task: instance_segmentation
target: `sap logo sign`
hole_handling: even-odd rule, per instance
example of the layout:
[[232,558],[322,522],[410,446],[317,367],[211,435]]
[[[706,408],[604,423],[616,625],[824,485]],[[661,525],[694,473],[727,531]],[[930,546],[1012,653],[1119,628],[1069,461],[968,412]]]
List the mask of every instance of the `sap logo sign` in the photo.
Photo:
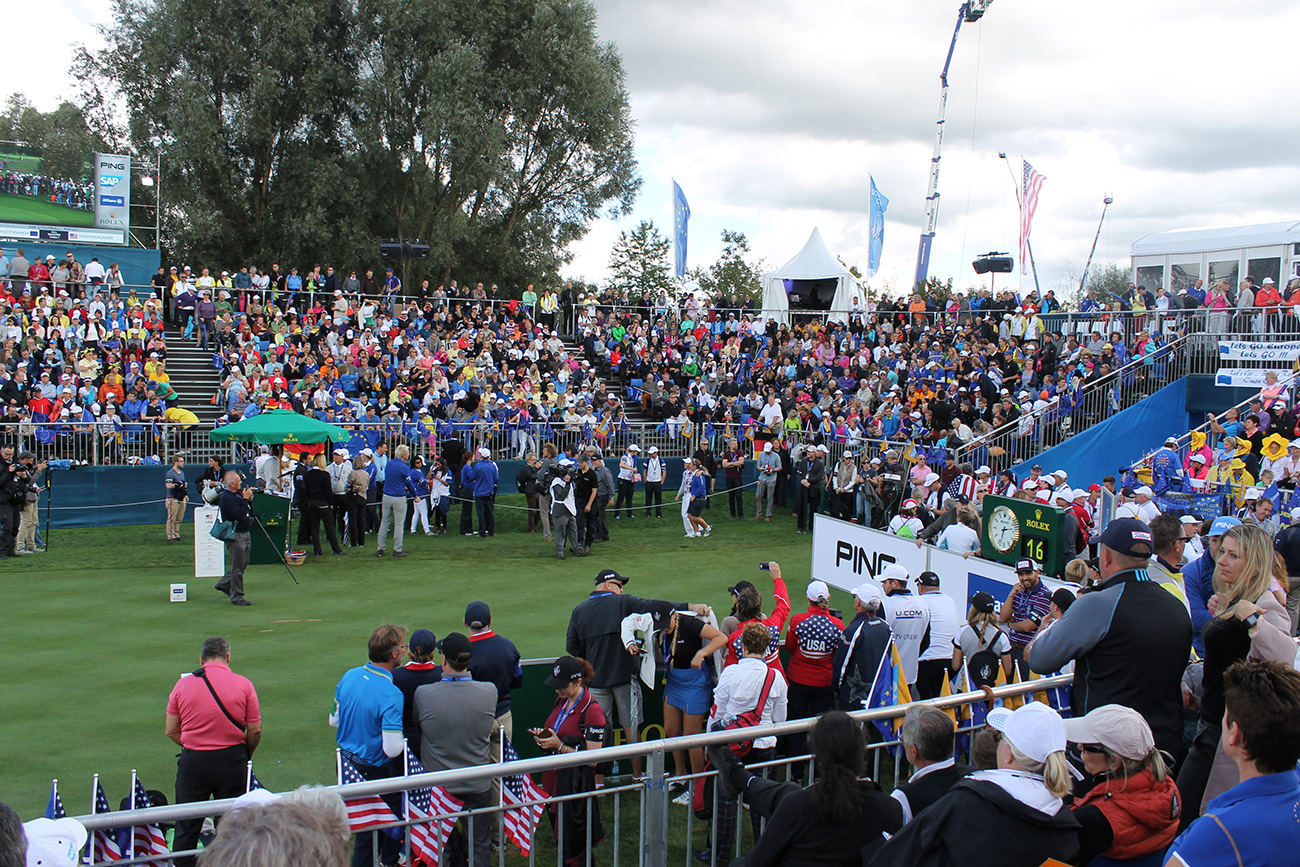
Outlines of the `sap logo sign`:
[[835,567],[839,568],[847,566],[854,574],[861,575],[865,566],[869,576],[875,578],[884,568],[897,562],[894,556],[879,552],[873,552],[839,539],[836,544]]
[[101,175],[99,178],[99,182],[101,186],[110,187],[114,187],[123,179],[119,177],[110,175]]
[[100,169],[107,169],[119,171],[126,171],[126,164],[119,162],[115,163],[106,161],[102,161],[98,164]]
[[100,196],[100,205],[107,207],[123,207],[125,203],[124,197],[118,196]]

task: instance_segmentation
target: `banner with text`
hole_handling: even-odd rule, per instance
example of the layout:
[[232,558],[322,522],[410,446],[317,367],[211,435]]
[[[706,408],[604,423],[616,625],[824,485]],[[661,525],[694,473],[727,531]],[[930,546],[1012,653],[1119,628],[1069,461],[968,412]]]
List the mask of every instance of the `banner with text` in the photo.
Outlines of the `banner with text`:
[[1264,361],[1294,361],[1300,357],[1300,342],[1230,341],[1219,341],[1219,356],[1221,360]]
[[[941,591],[956,602],[961,618],[965,620],[970,596],[979,591],[989,592],[1000,606],[1017,580],[1014,568],[972,555],[967,557],[912,540],[818,514],[813,525],[812,577],[839,589],[851,592],[862,584],[870,582],[879,585],[880,575],[890,564],[898,563],[907,569],[912,582],[924,571],[934,571],[939,577]],[[1070,585],[1044,578],[1043,583],[1051,589]]]
[[1215,372],[1215,385],[1221,387],[1241,387],[1253,389],[1261,389],[1266,385],[1265,376],[1268,371],[1261,368],[1221,367]]
[[131,157],[126,155],[105,154],[95,153],[94,157],[95,165],[94,179],[95,183],[95,224],[97,228],[126,230],[129,224]]

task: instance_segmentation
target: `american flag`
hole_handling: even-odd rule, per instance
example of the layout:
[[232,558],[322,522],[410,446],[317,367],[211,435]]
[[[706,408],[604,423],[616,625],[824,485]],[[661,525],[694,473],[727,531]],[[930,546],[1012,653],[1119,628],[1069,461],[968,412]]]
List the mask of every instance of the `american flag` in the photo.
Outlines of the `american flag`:
[[54,819],[66,818],[66,813],[60,797],[57,790],[57,781],[52,781],[51,792],[44,815],[45,818]]
[[[502,777],[501,793],[502,806],[506,808],[502,815],[506,836],[519,847],[522,855],[526,857],[530,855],[533,835],[544,810],[543,803],[525,805],[530,801],[543,801],[548,797],[533,781],[527,773]],[[517,751],[503,733],[503,761],[508,762],[520,760]]]
[[1026,161],[1022,159],[1023,169],[1021,204],[1020,246],[1021,271],[1022,275],[1028,273],[1028,247],[1033,218],[1036,210],[1038,199],[1042,184],[1045,178]]
[[[397,822],[397,817],[384,801],[376,795],[345,799],[350,829],[353,833],[377,826]],[[359,772],[345,757],[341,761],[341,784],[345,785],[366,782]]]
[[246,786],[246,791],[251,791],[255,789],[266,789],[251,768],[251,762],[249,762],[247,787]]
[[799,622],[793,630],[800,651],[808,660],[829,660],[843,635],[843,629],[839,627],[828,616],[809,616]]
[[[92,836],[93,853],[95,862],[118,860],[123,858],[122,850],[117,841],[116,834],[118,829],[111,829],[106,831],[95,831]],[[101,784],[96,781],[95,801],[92,810],[92,814],[102,814],[112,812]]]
[[976,486],[976,482],[974,478],[968,475],[960,474],[947,487],[947,493],[954,497],[964,497],[968,500],[973,501],[975,497]]
[[[170,852],[164,835],[157,824],[134,826],[131,831],[131,844],[134,851],[130,857],[169,856]],[[133,801],[133,809],[148,809],[154,806],[139,778],[134,780]],[[170,867],[171,861],[142,861],[142,867]]]
[[[412,855],[431,867],[437,867],[456,819],[447,816],[461,810],[464,804],[441,787],[423,787],[406,792],[406,820],[417,824],[409,825]],[[408,750],[406,754],[407,776],[426,773],[428,769]],[[478,816],[475,821],[491,821],[487,816]]]

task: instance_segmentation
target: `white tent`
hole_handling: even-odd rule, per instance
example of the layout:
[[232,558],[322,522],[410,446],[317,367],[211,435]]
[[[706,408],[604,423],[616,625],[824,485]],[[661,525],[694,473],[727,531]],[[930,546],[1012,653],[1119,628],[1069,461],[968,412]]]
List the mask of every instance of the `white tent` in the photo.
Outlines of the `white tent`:
[[789,300],[784,281],[836,281],[836,287],[827,318],[834,321],[847,322],[854,297],[858,298],[860,310],[865,307],[863,290],[860,283],[828,249],[818,228],[814,228],[802,250],[780,268],[763,275],[763,317],[789,324]]

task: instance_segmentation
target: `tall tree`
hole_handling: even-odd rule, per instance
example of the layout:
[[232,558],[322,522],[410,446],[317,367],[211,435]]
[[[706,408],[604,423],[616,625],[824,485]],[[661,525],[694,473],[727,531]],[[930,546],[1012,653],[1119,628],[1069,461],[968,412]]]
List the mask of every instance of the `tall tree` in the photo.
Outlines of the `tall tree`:
[[760,302],[762,298],[761,280],[762,272],[761,262],[752,263],[747,259],[750,249],[746,236],[742,233],[723,229],[721,235],[723,248],[719,258],[706,269],[696,272],[695,276],[701,288],[707,292],[712,299],[727,298],[740,301],[748,297]]
[[551,277],[595,215],[625,212],[639,188],[621,62],[614,48],[596,41],[594,12],[588,0],[492,0],[476,4],[436,0],[157,0],[149,4],[117,0],[113,30],[119,49],[102,58],[82,57],[81,78],[99,105],[108,89],[124,94],[134,146],[163,152],[164,181],[170,185],[178,239],[198,257],[278,256],[295,262],[373,259],[380,238],[422,237],[432,245],[431,266],[445,277],[519,282]]
[[610,260],[610,287],[616,291],[634,293],[647,292],[654,298],[661,289],[673,294],[674,286],[670,277],[668,255],[671,244],[657,229],[652,222],[643,220],[631,232],[623,231],[614,245]]

